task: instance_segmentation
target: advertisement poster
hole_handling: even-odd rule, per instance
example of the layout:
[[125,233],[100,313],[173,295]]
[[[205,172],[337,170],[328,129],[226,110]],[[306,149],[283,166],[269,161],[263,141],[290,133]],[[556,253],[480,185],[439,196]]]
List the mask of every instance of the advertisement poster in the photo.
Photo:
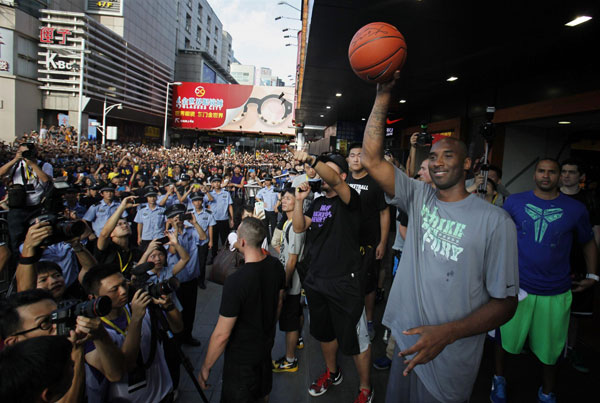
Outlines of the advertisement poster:
[[295,135],[295,131],[292,126],[294,87],[278,87],[200,83],[185,82],[181,85],[173,87],[173,128],[225,131],[266,134]]

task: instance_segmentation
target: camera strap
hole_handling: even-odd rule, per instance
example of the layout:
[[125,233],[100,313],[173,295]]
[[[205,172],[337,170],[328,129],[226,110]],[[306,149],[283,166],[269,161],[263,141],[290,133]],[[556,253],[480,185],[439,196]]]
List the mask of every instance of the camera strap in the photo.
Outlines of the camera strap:
[[121,334],[121,335],[126,336],[127,332],[127,329],[131,321],[131,317],[127,308],[123,308],[124,311],[126,316],[127,322],[127,327],[124,331],[106,317],[102,317],[100,318],[104,323],[112,328]]

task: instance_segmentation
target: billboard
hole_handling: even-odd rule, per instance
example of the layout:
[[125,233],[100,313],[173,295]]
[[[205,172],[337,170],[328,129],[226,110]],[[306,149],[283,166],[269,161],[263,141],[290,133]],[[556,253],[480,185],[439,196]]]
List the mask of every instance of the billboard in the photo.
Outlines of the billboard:
[[279,87],[221,84],[185,82],[178,86],[173,87],[173,128],[227,131],[236,132],[285,135],[295,135],[295,131],[292,127],[294,87]]

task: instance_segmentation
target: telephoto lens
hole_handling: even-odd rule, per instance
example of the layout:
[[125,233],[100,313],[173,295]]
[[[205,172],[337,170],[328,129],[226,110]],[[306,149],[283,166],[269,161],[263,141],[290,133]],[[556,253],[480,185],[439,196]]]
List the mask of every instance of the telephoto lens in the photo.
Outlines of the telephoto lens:
[[84,316],[89,318],[100,317],[105,316],[109,314],[112,308],[112,303],[111,299],[107,296],[101,296],[99,298],[87,301],[82,302],[76,305],[74,312],[75,316]]
[[159,283],[153,284],[148,286],[147,290],[150,296],[157,299],[161,297],[161,295],[167,295],[175,291],[179,288],[180,284],[178,279],[174,277]]

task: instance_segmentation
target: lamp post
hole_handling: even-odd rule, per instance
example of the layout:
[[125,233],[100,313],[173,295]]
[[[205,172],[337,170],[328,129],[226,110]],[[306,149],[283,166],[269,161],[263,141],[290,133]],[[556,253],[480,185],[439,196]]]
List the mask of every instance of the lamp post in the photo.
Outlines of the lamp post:
[[83,96],[84,74],[85,48],[85,39],[81,39],[81,47],[80,64],[79,93],[78,120],[77,137],[78,135],[77,142],[77,153],[81,152],[80,151],[81,137],[82,124],[83,104]]
[[303,21],[302,20],[298,18],[294,18],[282,16],[277,16],[279,17],[275,17],[275,19],[276,21],[282,19],[287,19],[299,21]]
[[278,2],[278,5],[286,5],[300,12],[301,12],[301,10],[285,1],[282,1]]
[[102,146],[103,150],[105,148],[106,138],[106,116],[110,111],[116,107],[121,110],[122,109],[123,109],[122,103],[114,104],[107,107],[106,96],[104,98],[103,108],[102,129]]
[[182,85],[182,82],[167,82],[166,88],[165,107],[164,129],[163,136],[163,147],[167,148],[167,125],[168,111],[169,89],[169,85],[178,86]]

